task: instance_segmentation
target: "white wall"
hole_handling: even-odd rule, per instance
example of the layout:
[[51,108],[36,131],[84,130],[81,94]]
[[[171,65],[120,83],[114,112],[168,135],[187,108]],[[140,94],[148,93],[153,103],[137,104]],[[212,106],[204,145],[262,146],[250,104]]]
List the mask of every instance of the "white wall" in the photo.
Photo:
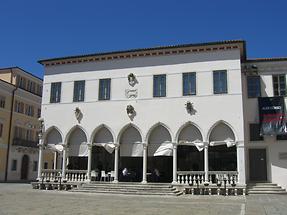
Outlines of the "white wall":
[[[278,184],[286,189],[287,187],[287,160],[279,160],[279,152],[287,152],[287,141],[277,141],[275,137],[264,137],[264,141],[250,141],[249,135],[249,123],[259,123],[258,105],[257,98],[248,98],[247,93],[247,86],[246,75],[242,75],[243,92],[244,114],[244,129],[245,137],[244,135],[246,150],[246,156],[248,159],[246,159],[246,166],[247,182],[249,179],[249,162],[248,151],[249,148],[259,148],[266,149],[267,163],[267,176],[269,181]],[[287,74],[287,61],[278,61],[276,62],[255,62],[249,64],[254,64],[258,67],[258,71],[261,78],[261,96],[264,97],[268,96],[271,97],[273,96],[273,90],[272,75],[279,74]],[[285,97],[285,106],[287,101]]]

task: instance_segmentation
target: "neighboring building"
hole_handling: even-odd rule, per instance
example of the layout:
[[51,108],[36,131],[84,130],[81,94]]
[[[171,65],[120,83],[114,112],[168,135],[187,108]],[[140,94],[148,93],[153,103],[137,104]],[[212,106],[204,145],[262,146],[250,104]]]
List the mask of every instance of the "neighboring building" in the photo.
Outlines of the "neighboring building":
[[[92,176],[103,178],[106,172],[115,181],[126,181],[129,174],[129,181],[153,182],[192,183],[195,178],[213,183],[226,176],[230,184],[233,180],[241,186],[252,180],[271,181],[287,188],[287,162],[286,158],[287,146],[285,140],[277,141],[274,137],[262,138],[253,132],[259,127],[251,125],[258,123],[257,96],[285,95],[286,89],[287,59],[247,60],[245,42],[240,40],[151,48],[50,59],[39,61],[45,68],[42,107],[42,114],[46,130],[43,137],[43,143],[62,150],[62,176],[69,180],[90,180]],[[258,65],[255,78],[249,70]],[[273,95],[274,86],[281,88]],[[251,163],[259,168],[256,170],[250,168]],[[39,170],[38,178],[46,171]],[[250,85],[247,92],[247,81]],[[266,179],[262,176],[266,171]],[[255,138],[256,142],[249,140]]]
[[[0,150],[0,181],[34,180],[37,176],[38,160],[38,139],[37,132],[39,128],[39,119],[41,112],[42,80],[18,67],[0,69]],[[52,169],[52,158],[50,152],[45,152],[45,162],[48,162],[48,167]]]

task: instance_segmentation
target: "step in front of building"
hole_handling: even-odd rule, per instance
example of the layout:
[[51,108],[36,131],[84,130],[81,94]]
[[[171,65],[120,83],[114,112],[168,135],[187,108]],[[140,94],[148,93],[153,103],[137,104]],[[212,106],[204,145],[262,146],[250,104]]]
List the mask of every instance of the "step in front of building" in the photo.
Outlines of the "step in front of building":
[[71,190],[71,192],[97,193],[118,194],[140,195],[154,195],[177,196],[183,194],[174,187],[168,184],[150,184],[130,183],[132,184],[126,183],[85,183],[83,184],[82,184],[76,188]]
[[247,185],[247,192],[249,195],[258,194],[287,194],[286,190],[274,183],[251,183]]

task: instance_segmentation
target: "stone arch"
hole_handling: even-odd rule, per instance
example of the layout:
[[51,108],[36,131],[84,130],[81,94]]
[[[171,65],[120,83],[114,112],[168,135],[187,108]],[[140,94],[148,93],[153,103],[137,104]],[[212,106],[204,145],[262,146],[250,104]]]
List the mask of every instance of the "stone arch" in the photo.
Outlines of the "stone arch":
[[156,129],[157,127],[161,127],[165,129],[166,129],[167,132],[170,138],[170,142],[171,141],[173,140],[173,136],[170,128],[165,124],[161,122],[157,122],[159,123],[154,124],[149,130],[147,133],[145,140],[146,143],[148,143],[151,135],[155,128]]
[[63,136],[61,131],[55,126],[51,126],[50,129],[49,127],[45,133],[44,140],[44,144],[55,144],[53,145],[63,144]]
[[139,128],[132,124],[125,125],[119,134],[118,139],[118,143],[120,143],[120,155],[122,156],[137,157],[141,157],[143,148],[142,145],[142,137],[141,132],[139,129]]
[[69,131],[66,137],[66,143],[69,147],[69,156],[74,156],[85,157],[88,155],[87,138],[87,134],[84,129],[80,126],[76,125]]
[[99,126],[92,132],[91,139],[90,139],[92,143],[114,143],[115,137],[114,133],[112,132],[111,128],[104,124],[103,124]]
[[208,133],[207,140],[210,142],[222,142],[228,140],[226,139],[230,139],[234,142],[236,142],[237,138],[233,128],[230,124],[226,122],[221,120],[221,121],[216,122],[210,129]]
[[181,140],[183,141],[192,142],[196,140],[203,141],[204,141],[203,137],[202,132],[199,126],[194,123],[190,122],[186,122],[188,123],[183,124],[179,129],[176,135],[175,141],[178,142]]
[[117,143],[120,143],[120,141],[124,133],[126,133],[127,129],[129,129],[133,128],[137,131],[139,135],[141,140],[140,141],[144,140],[143,139],[143,137],[141,129],[139,127],[132,123],[129,123],[123,127],[120,131],[117,137]]

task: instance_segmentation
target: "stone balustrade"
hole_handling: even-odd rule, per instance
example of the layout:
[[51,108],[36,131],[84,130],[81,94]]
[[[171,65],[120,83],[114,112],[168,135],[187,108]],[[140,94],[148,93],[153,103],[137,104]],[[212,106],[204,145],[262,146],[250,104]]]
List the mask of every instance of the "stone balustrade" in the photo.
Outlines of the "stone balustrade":
[[[226,185],[228,185],[237,184],[238,180],[238,172],[236,171],[209,171],[208,174],[208,182],[211,184],[222,184],[226,183]],[[177,171],[177,182],[180,184],[199,185],[204,184],[204,180],[205,172],[203,171]]]
[[66,172],[65,179],[69,182],[81,182],[86,181],[87,177],[87,170],[66,170]]
[[205,172],[203,171],[177,171],[177,182],[180,184],[197,184],[202,184],[204,181],[204,176]]
[[41,173],[42,180],[45,181],[54,181],[58,179],[61,175],[61,170],[59,169],[43,169]]

